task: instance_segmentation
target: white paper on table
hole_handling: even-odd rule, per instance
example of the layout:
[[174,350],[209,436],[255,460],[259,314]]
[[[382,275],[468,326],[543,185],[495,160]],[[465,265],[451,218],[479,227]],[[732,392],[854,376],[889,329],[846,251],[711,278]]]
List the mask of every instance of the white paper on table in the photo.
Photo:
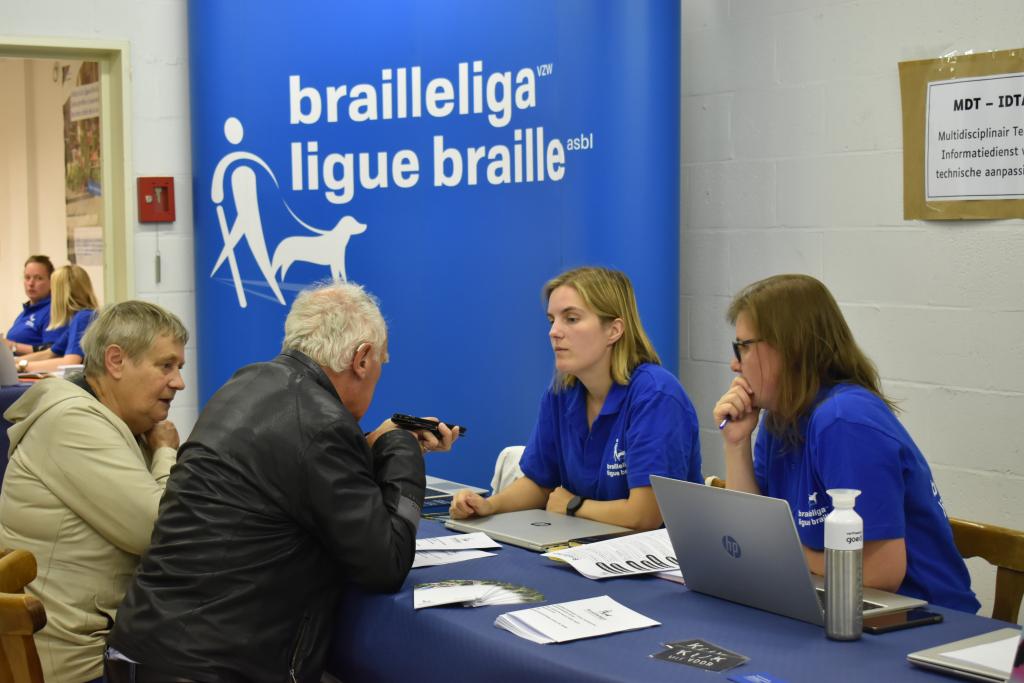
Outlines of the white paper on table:
[[564,560],[584,576],[591,579],[600,579],[612,577],[676,570],[679,566],[666,529],[659,529],[653,531],[635,534],[547,553],[543,556]]
[[457,550],[459,551],[445,550],[436,551],[428,550],[418,550],[415,555],[412,568],[443,565],[453,563],[485,557],[491,557],[496,554],[480,550]]
[[668,571],[655,573],[657,577],[663,579],[684,585],[685,585],[685,581],[680,570],[675,570],[673,571]]
[[660,625],[660,623],[632,610],[605,595],[592,598],[509,612],[499,616],[495,622],[495,626],[509,630],[517,636],[539,643],[563,642]]
[[416,550],[460,550],[501,548],[501,545],[482,532],[471,533],[421,539],[416,540]]
[[471,585],[454,585],[452,586],[435,586],[421,589],[417,588],[413,591],[414,603],[414,609],[457,603],[472,603],[491,590],[491,586]]
[[1001,640],[942,653],[942,656],[956,659],[974,664],[1009,673],[1013,667],[1013,663],[1021,636],[1017,634]]

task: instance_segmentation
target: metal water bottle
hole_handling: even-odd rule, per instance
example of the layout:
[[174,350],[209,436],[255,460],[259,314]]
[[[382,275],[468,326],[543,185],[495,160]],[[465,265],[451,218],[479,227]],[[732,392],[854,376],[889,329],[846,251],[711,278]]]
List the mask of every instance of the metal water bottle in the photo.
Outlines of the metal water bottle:
[[863,552],[863,520],[854,510],[855,499],[862,492],[854,489],[828,489],[827,494],[831,497],[834,510],[824,519],[825,555],[825,626],[827,638],[838,640],[855,640],[861,638],[863,622],[862,606],[863,586],[862,556]]

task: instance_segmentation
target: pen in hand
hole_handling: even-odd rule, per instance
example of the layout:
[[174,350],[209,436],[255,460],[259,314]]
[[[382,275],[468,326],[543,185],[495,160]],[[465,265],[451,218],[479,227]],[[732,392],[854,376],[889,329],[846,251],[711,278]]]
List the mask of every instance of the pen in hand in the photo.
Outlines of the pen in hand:
[[729,416],[727,416],[719,423],[718,428],[720,431],[724,429],[731,419]]

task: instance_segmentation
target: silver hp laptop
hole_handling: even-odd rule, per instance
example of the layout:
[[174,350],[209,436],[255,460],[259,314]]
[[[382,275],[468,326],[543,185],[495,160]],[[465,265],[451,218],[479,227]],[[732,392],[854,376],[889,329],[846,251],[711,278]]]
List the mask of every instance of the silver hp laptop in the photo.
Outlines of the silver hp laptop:
[[516,512],[502,513],[482,518],[459,520],[448,520],[444,525],[450,529],[466,533],[482,531],[495,540],[539,552],[545,552],[556,546],[563,546],[573,542],[585,542],[633,533],[632,529],[541,510],[525,510]]
[[926,668],[975,680],[1002,683],[1010,678],[1017,653],[1024,647],[1024,642],[1021,638],[1021,631],[1016,628],[1005,628],[999,630],[908,654],[906,659],[913,664]]
[[[697,484],[653,475],[651,481],[687,587],[696,591],[767,611],[823,626],[822,577],[810,575],[788,503],[784,500]],[[864,618],[925,605],[925,601],[864,587]]]
[[18,375],[14,357],[10,348],[5,344],[0,344],[0,386],[10,386],[18,384]]

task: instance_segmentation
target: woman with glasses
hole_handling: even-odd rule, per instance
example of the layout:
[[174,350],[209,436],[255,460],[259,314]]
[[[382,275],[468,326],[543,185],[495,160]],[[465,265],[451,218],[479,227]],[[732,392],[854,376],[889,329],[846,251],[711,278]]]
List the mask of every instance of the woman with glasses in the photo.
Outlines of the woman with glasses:
[[[894,414],[895,404],[883,394],[877,369],[857,345],[835,300],[822,283],[807,275],[778,275],[753,283],[736,295],[728,310],[728,320],[735,325],[732,370],[738,374],[713,410],[724,440],[727,486],[734,489],[788,500],[811,572],[824,574],[823,521],[832,508],[826,489],[849,488],[861,490],[855,508],[864,521],[863,585],[924,599],[931,603],[974,613],[978,608],[965,565],[954,544],[941,499],[926,460]],[[760,419],[761,427],[752,448],[751,437]]]
[[565,272],[547,283],[543,290],[556,369],[553,385],[544,395],[536,425],[519,463],[524,476],[488,499],[464,489],[454,497],[450,512],[454,519],[536,508],[642,530],[658,528],[663,521],[648,478],[653,474],[701,482],[701,463],[696,412],[675,376],[660,366],[659,359],[641,324],[632,285],[623,272],[586,266]]

